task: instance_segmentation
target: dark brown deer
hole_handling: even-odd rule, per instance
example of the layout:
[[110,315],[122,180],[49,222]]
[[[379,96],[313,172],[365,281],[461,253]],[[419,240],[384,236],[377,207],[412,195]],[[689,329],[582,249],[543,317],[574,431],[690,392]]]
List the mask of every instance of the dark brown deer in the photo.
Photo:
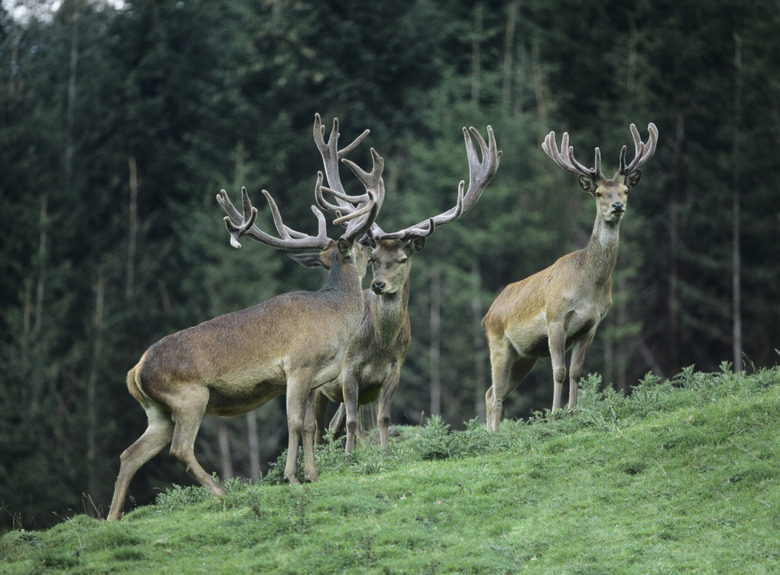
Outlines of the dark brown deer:
[[621,149],[619,169],[611,180],[602,175],[600,149],[595,148],[595,168],[587,168],[575,160],[567,132],[563,134],[560,153],[557,148],[554,131],[547,135],[541,148],[562,168],[577,176],[582,188],[596,199],[597,213],[592,235],[585,248],[562,257],[551,266],[521,281],[508,285],[493,303],[483,320],[483,326],[489,345],[493,384],[486,393],[487,427],[496,431],[500,423],[504,397],[522,381],[541,357],[551,357],[554,382],[553,410],[561,409],[562,388],[566,375],[565,352],[572,349],[569,377],[569,408],[576,408],[578,383],[581,376],[586,352],[594,337],[599,324],[611,307],[611,274],[617,259],[619,242],[619,225],[626,210],[628,191],[639,183],[641,173],[639,168],[651,158],[656,148],[658,132],[653,123],[648,126],[650,136],[647,143],[643,143],[635,126],[630,125],[635,147],[635,158],[626,165],[626,146]]
[[[363,317],[362,279],[368,262],[354,243],[372,226],[380,207],[374,190],[366,190],[366,199],[361,208],[335,220],[335,224],[347,223],[347,228],[337,241],[327,238],[325,217],[317,207],[311,206],[320,224],[316,237],[287,228],[270,194],[264,190],[279,237],[266,233],[255,225],[257,209],[251,205],[247,191],[242,189],[243,214],[234,207],[224,189],[216,198],[229,215],[224,219],[234,247],[240,247],[239,238],[245,236],[282,250],[321,250],[311,254],[295,254],[293,259],[306,266],[322,266],[329,270],[325,285],[317,292],[296,291],[283,294],[250,308],[224,315],[166,337],[150,347],[127,375],[128,392],[144,407],[149,421],[145,433],[121,455],[121,464],[108,519],[119,519],[131,479],[140,467],[170,443],[170,454],[182,463],[190,474],[216,497],[225,497],[226,491],[202,468],[194,456],[194,443],[203,415],[233,416],[246,413],[285,393],[289,434],[288,457],[284,474],[289,483],[297,483],[297,453],[302,435],[306,477],[312,481],[318,480],[313,451],[315,426],[311,415],[312,389],[339,376],[346,350]],[[383,167],[381,161],[374,165],[373,173],[380,175]],[[322,173],[317,174],[316,195],[323,181]]]
[[[324,430],[326,412],[329,401],[342,403],[330,426],[337,429],[346,422],[346,451],[350,454],[355,444],[358,405],[379,400],[378,419],[381,446],[387,448],[391,401],[398,386],[401,367],[411,342],[410,323],[407,310],[409,302],[411,257],[423,248],[426,238],[436,227],[458,219],[475,205],[487,185],[497,171],[500,158],[492,128],[487,126],[489,146],[475,128],[463,129],[470,173],[469,188],[464,195],[465,182],[460,181],[456,205],[443,213],[396,232],[386,233],[375,223],[361,242],[370,252],[373,275],[370,289],[364,292],[365,303],[363,320],[346,353],[344,368],[340,377],[318,388],[315,394],[315,419],[317,423],[317,440],[321,441]],[[323,158],[330,193],[339,201],[337,205],[327,202],[321,194],[317,197],[318,205],[332,213],[343,214],[362,207],[367,198],[346,196],[338,174],[338,160],[342,155],[337,149],[337,141],[332,136],[326,145],[323,136],[324,128],[315,125],[314,135]],[[365,173],[348,160],[343,160],[363,183],[366,189],[377,189],[379,198],[384,198],[384,183],[380,176]],[[482,157],[481,162],[472,141],[470,133],[477,139]],[[330,134],[337,134],[337,125]]]

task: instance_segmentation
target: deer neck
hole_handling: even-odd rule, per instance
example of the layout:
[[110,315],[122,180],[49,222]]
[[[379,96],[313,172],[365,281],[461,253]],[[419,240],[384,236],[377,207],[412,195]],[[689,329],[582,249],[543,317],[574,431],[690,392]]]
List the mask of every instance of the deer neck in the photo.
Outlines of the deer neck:
[[595,284],[606,284],[609,280],[617,260],[619,245],[619,231],[620,221],[614,222],[608,222],[597,216],[590,240],[585,250],[585,269],[589,270],[589,276]]
[[410,282],[408,278],[400,289],[394,293],[379,295],[372,294],[373,296],[370,302],[370,312],[372,317],[372,321],[377,337],[388,336],[386,337],[394,338],[399,329],[403,326],[406,320],[410,290]]
[[325,284],[322,289],[325,290],[333,290],[350,293],[362,293],[361,283],[361,279],[355,266],[346,263],[334,258]]

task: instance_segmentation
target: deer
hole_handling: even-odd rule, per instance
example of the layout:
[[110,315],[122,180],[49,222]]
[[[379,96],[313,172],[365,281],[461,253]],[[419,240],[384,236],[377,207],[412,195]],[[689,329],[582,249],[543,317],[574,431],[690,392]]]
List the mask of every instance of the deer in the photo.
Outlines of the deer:
[[[255,224],[258,213],[244,187],[242,191],[243,211],[239,212],[223,189],[216,198],[228,215],[224,219],[232,247],[241,248],[240,237],[246,237],[286,252],[301,265],[328,269],[325,285],[318,291],[295,291],[281,294],[246,310],[234,311],[165,337],[148,348],[126,377],[128,391],[146,411],[148,423],[145,433],[120,455],[121,464],[107,520],[119,520],[130,482],[138,469],[170,443],[170,454],[182,464],[190,474],[216,498],[225,498],[226,490],[200,466],[194,454],[194,442],[204,414],[229,417],[246,413],[285,393],[289,435],[288,454],[284,475],[289,484],[299,483],[297,464],[299,441],[303,441],[305,478],[313,482],[319,480],[314,459],[312,389],[340,374],[345,352],[363,317],[362,279],[368,263],[356,242],[372,226],[380,207],[376,190],[367,189],[362,207],[334,220],[334,225],[347,225],[338,240],[328,238],[324,213],[315,206],[311,208],[319,224],[316,237],[287,227],[271,194],[263,189],[278,235],[267,233]],[[381,157],[373,150],[373,174],[381,174],[383,167]],[[317,172],[316,195],[323,183],[323,173]],[[349,148],[354,147],[366,135],[365,131]],[[319,250],[313,253],[296,253],[303,250]]]
[[[426,239],[437,227],[456,220],[471,210],[498,169],[500,155],[492,128],[487,127],[489,145],[475,128],[463,129],[470,175],[468,189],[464,194],[465,182],[459,182],[456,205],[446,211],[396,232],[385,232],[375,221],[361,243],[368,251],[373,274],[370,289],[364,290],[364,311],[362,323],[346,352],[343,369],[339,377],[316,389],[314,401],[317,442],[322,443],[328,402],[341,403],[329,426],[336,431],[346,424],[345,453],[350,454],[355,447],[358,405],[378,401],[378,423],[381,446],[387,450],[389,440],[390,404],[399,384],[400,371],[411,342],[411,333],[408,309],[412,256],[423,249]],[[338,172],[339,153],[336,139],[324,140],[324,127],[315,125],[314,136],[322,157],[329,188],[321,188],[316,200],[321,208],[337,215],[347,214],[363,205],[367,198],[348,196],[344,191]],[[380,174],[367,174],[348,160],[343,159],[366,188],[379,190],[379,197],[384,199],[384,184]],[[323,189],[338,200],[338,205],[326,201],[322,194]],[[471,134],[478,142],[482,158],[480,162]],[[338,131],[335,125],[330,135]]]
[[589,169],[576,160],[567,131],[562,135],[560,152],[553,132],[548,133],[542,145],[544,152],[562,169],[577,176],[581,188],[592,195],[596,202],[596,219],[587,247],[561,257],[549,267],[520,281],[510,284],[497,296],[483,319],[482,326],[488,341],[493,385],[486,392],[487,429],[496,431],[500,424],[504,397],[522,382],[540,358],[551,357],[554,388],[552,411],[561,410],[562,390],[566,376],[565,353],[571,349],[568,408],[576,409],[578,385],[582,372],[586,353],[594,338],[598,326],[612,305],[611,275],[617,260],[619,243],[619,227],[626,210],[628,191],[639,183],[641,175],[640,169],[655,153],[658,135],[656,125],[649,123],[649,140],[643,143],[635,124],[630,125],[636,154],[630,163],[626,163],[626,145],[621,148],[618,171],[608,180],[601,171],[601,156],[599,148],[595,148],[595,166]]

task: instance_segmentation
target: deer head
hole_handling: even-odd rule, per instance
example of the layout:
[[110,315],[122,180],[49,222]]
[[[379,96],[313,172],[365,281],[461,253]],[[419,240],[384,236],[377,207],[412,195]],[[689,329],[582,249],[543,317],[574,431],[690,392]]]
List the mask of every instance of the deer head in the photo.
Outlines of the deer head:
[[[485,188],[497,171],[501,154],[497,147],[492,127],[488,126],[488,143],[474,127],[463,129],[470,175],[468,188],[464,193],[465,181],[459,183],[455,205],[448,210],[403,229],[393,232],[386,232],[375,222],[360,243],[369,250],[373,273],[372,291],[379,295],[395,293],[408,281],[410,257],[423,248],[427,236],[433,233],[436,227],[454,221],[466,213],[476,204]],[[324,161],[329,187],[319,188],[336,198],[337,204],[329,203],[321,193],[316,197],[318,205],[333,214],[344,215],[363,208],[368,196],[350,196],[344,192],[338,173],[338,160],[367,135],[368,130],[342,151],[337,150],[338,125],[335,121],[327,144],[324,139],[324,126],[315,122],[314,137]],[[342,159],[343,163],[351,169],[367,190],[373,191],[379,203],[384,202],[385,188],[380,171],[366,172],[349,160]],[[472,139],[472,134],[477,141],[482,158],[480,159]],[[380,158],[372,148],[375,166]]]
[[652,123],[648,124],[649,138],[647,143],[642,142],[636,126],[632,123],[630,127],[635,147],[635,158],[626,165],[626,155],[627,149],[625,145],[621,149],[618,169],[612,179],[606,178],[601,170],[601,155],[599,147],[595,148],[594,168],[587,168],[574,158],[573,147],[569,145],[569,135],[567,131],[562,135],[560,151],[558,150],[554,132],[549,132],[542,145],[543,150],[562,169],[577,176],[581,187],[596,198],[599,216],[607,223],[618,223],[626,211],[628,190],[636,186],[639,182],[641,175],[639,168],[653,156],[656,148],[658,133],[656,126]]

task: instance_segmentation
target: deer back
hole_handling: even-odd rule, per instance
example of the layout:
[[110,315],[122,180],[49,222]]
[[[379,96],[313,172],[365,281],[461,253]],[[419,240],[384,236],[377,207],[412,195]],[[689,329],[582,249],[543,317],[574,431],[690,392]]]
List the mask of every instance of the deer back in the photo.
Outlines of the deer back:
[[248,411],[267,401],[268,397],[282,394],[289,375],[299,370],[308,370],[312,375],[314,385],[338,376],[346,345],[359,326],[363,315],[363,299],[360,284],[361,275],[354,263],[354,256],[338,249],[335,243],[311,258],[311,264],[330,268],[329,280],[320,291],[297,291],[285,293],[247,309],[226,314],[165,337],[149,348],[140,365],[140,386],[145,395],[164,405],[169,394],[181,393],[189,386],[195,384],[208,387],[212,395],[206,412],[224,414],[229,410]]

